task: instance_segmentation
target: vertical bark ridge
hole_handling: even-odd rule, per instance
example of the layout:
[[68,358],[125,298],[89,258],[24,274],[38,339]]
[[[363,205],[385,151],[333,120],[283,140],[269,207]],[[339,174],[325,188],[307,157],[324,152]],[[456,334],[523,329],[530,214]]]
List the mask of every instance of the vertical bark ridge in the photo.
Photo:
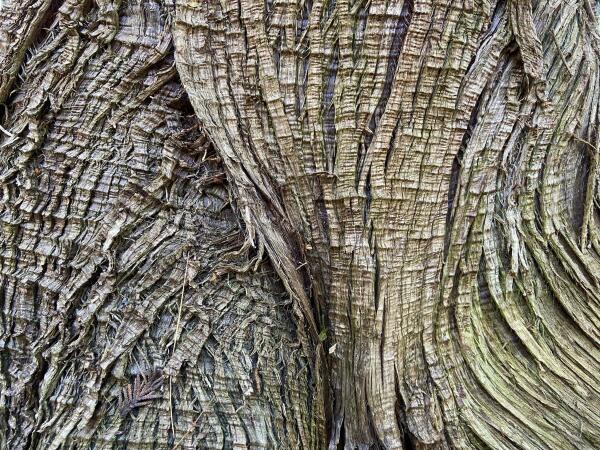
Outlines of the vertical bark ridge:
[[[196,44],[220,38],[230,30],[243,30],[260,38],[259,11],[248,2],[243,5],[241,17],[210,5],[183,1],[178,2],[175,29],[177,63],[184,83],[201,121],[212,121],[211,134],[219,151],[235,157],[227,166],[231,174],[241,162],[248,169],[257,167],[256,162],[281,154],[285,155],[272,189],[284,193],[281,197],[291,223],[296,223],[310,249],[328,257],[325,274],[313,273],[313,278],[325,280],[327,300],[327,319],[331,325],[330,357],[334,402],[334,431],[330,444],[336,446],[343,432],[346,447],[366,445],[378,439],[389,449],[403,445],[405,425],[419,442],[433,443],[443,439],[438,406],[431,389],[421,348],[420,296],[432,305],[443,245],[432,244],[429,273],[417,275],[419,264],[414,267],[400,255],[422,253],[426,234],[413,241],[407,236],[423,221],[430,222],[432,212],[445,201],[443,185],[448,183],[453,155],[451,149],[465,132],[451,127],[430,143],[427,138],[411,144],[409,136],[426,127],[420,121],[439,126],[426,114],[439,114],[440,125],[445,120],[467,122],[478,92],[468,97],[458,119],[451,107],[428,113],[430,100],[439,91],[435,79],[450,93],[438,103],[456,104],[456,89],[473,56],[490,11],[464,10],[444,3],[420,2],[392,5],[371,3],[361,49],[353,51],[353,34],[359,10],[344,2],[336,2],[319,21],[320,4],[313,5],[308,30],[308,96],[322,98],[324,133],[321,140],[302,146],[305,141],[295,134],[293,110],[276,106],[283,103],[290,81],[280,70],[278,79],[268,67],[280,58],[281,31],[269,43],[275,50],[265,49],[260,41],[238,39],[242,32],[230,33],[229,47],[239,49],[247,58],[228,60],[241,66],[236,72],[258,71],[259,81],[251,80],[248,87],[237,84],[237,95],[246,98],[259,91],[270,108],[246,110],[247,118],[266,113],[272,121],[271,128],[262,128],[262,141],[275,143],[265,149],[252,145],[237,148],[221,137],[227,133],[237,136],[259,132],[226,126],[232,118],[216,120],[211,110],[222,111],[233,99],[217,89],[207,92],[216,78],[206,78],[198,61],[209,57],[208,47]],[[443,159],[431,165],[431,176],[423,187],[413,177],[420,173],[407,168],[404,182],[397,172],[412,145],[440,152],[429,160]],[[316,177],[323,192],[330,247],[323,249],[321,230],[310,224],[315,214],[313,191]],[[331,79],[323,78],[323,55],[339,52],[332,107],[327,95]],[[399,374],[401,395],[408,399],[407,424],[397,424],[393,406],[397,400],[393,386]],[[417,195],[442,182],[436,201],[422,203],[422,212],[406,215],[406,211],[414,209]],[[456,27],[467,36],[447,55],[433,56],[432,42],[445,49],[459,33]],[[322,170],[329,171],[329,180],[297,164],[308,160],[321,161]],[[335,117],[335,157],[325,135],[333,106]],[[302,119],[298,126],[307,124],[312,135],[321,127],[321,117],[308,110],[308,120]],[[366,225],[363,218],[369,189],[364,188],[369,172],[373,196]],[[392,152],[389,167],[384,168],[392,130],[398,129],[398,138],[392,142]],[[369,133],[375,133],[363,159],[359,147]],[[291,145],[296,145],[304,159],[285,158]],[[431,53],[431,74],[424,75],[420,63]],[[227,13],[231,26],[216,23],[212,17]],[[376,249],[379,262],[377,295],[374,281]],[[375,130],[368,130],[368,123],[381,114],[380,122]],[[422,290],[415,287],[423,275],[430,285]],[[438,221],[437,239],[443,239],[443,221]],[[421,116],[415,118],[415,102],[420,102]],[[324,145],[325,157],[320,157],[321,150],[314,151],[315,145]],[[394,70],[396,83],[391,84],[389,70]],[[360,191],[356,187],[357,172],[361,174]],[[334,159],[333,170],[322,163]],[[267,232],[261,235],[266,242],[272,239]],[[304,55],[296,52],[296,60],[304,61]],[[431,30],[429,23],[443,24]],[[402,28],[412,14],[409,27]],[[220,57],[211,62],[224,64]],[[283,251],[293,255],[293,247]],[[378,360],[379,347],[384,360]],[[192,57],[190,47],[197,48]],[[278,253],[272,258],[283,259]]]
[[[597,64],[588,65],[588,55],[595,52],[598,37],[584,38],[589,20],[582,9],[539,2],[533,10],[544,61],[536,77],[546,81],[541,91],[531,83],[531,68],[526,60],[521,65],[504,56],[501,82],[487,90],[491,95],[480,110],[477,125],[465,151],[459,185],[459,201],[455,210],[452,242],[457,252],[451,250],[445,268],[444,308],[439,309],[442,319],[437,340],[451,341],[452,321],[460,332],[459,341],[445,355],[456,354],[461,346],[468,370],[459,370],[453,383],[455,395],[461,393],[469,411],[469,429],[480,440],[495,448],[549,448],[594,448],[598,438],[594,425],[598,397],[595,365],[598,360],[595,330],[588,321],[597,304],[593,269],[598,263],[598,255],[580,251],[577,242],[579,229],[569,210],[581,185],[575,178],[581,160],[577,136],[586,133],[587,124],[597,121],[595,106],[590,108],[589,95],[595,95],[593,89],[582,96],[580,90],[590,85],[588,76],[597,79]],[[452,356],[445,363],[447,367],[464,367]],[[511,426],[510,437],[497,432]],[[494,417],[494,423],[482,421],[480,417]],[[487,396],[493,401],[476,401]],[[521,59],[528,58],[520,48]]]
[[[412,1],[175,1],[175,10],[159,1],[41,2],[20,10],[14,2],[3,10],[1,98],[8,103],[0,143],[2,202],[0,208],[1,345],[0,444],[14,448],[148,447],[407,448],[595,448],[600,446],[599,295],[598,97],[600,89],[598,20],[589,2],[416,0]],[[159,369],[163,376],[162,397],[121,418],[116,399],[126,385]],[[239,229],[222,172],[226,171],[245,230]],[[273,267],[283,285],[266,272]],[[266,251],[272,265],[260,263]],[[40,34],[39,24],[52,24]]]
[[[574,177],[584,158],[568,158],[574,145],[594,164],[597,121],[596,85],[598,78],[596,21],[583,5],[548,2],[464,2],[424,1],[362,4],[343,1],[311,4],[301,46],[286,54],[290,67],[306,67],[306,85],[284,70],[272,70],[273,62],[280,67],[287,31],[262,32],[260,9],[248,0],[236,16],[236,3],[211,4],[179,0],[174,31],[177,65],[199,119],[212,122],[211,135],[219,152],[232,157],[225,163],[234,185],[240,184],[253,199],[252,188],[242,176],[238,183],[239,164],[252,171],[260,160],[283,157],[269,184],[275,195],[254,207],[260,211],[275,202],[301,238],[271,256],[275,261],[294,254],[304,254],[315,288],[316,304],[324,305],[328,329],[329,376],[333,397],[330,448],[400,447],[411,445],[439,447],[488,445],[500,448],[593,447],[597,437],[591,425],[596,415],[586,406],[583,420],[575,408],[558,406],[563,394],[575,405],[596,397],[595,374],[584,367],[596,367],[597,326],[591,325],[597,314],[595,267],[598,261],[591,223],[596,167],[589,171],[579,226],[574,227],[572,201],[583,187]],[[256,74],[227,98],[203,67],[211,38],[236,52],[237,72]],[[463,152],[451,212],[447,211],[453,164],[457,153]],[[244,110],[241,122],[226,114],[231,101],[268,105]],[[226,134],[238,140],[250,133],[269,145],[233,146]],[[290,88],[306,98],[306,114],[292,107]],[[556,429],[535,412],[550,410]],[[249,117],[263,116],[259,131],[250,127]],[[267,243],[275,238],[266,230],[259,237]],[[583,427],[575,440],[575,422]],[[249,215],[250,228],[261,228]],[[257,38],[241,40],[244,32]],[[284,4],[301,11],[301,4]],[[525,396],[530,405],[518,406]],[[289,17],[281,8],[277,17]],[[471,120],[470,138],[464,139]]]
[[3,104],[10,94],[22,63],[27,56],[27,51],[36,41],[41,32],[42,25],[47,25],[48,18],[56,11],[52,11],[52,7],[56,2],[49,0],[30,0],[25,2],[15,1],[7,1],[0,11],[0,17],[3,25],[0,40],[0,59],[3,71],[0,81],[0,100]]

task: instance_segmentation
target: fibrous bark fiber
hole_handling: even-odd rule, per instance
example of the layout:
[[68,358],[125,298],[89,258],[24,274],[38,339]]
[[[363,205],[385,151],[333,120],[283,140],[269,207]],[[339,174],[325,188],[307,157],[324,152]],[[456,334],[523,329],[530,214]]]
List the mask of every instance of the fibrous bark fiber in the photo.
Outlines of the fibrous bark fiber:
[[[0,245],[1,351],[0,444],[15,448],[174,448],[591,449],[600,447],[600,197],[598,190],[600,73],[597,7],[591,1],[523,0],[318,0],[14,1],[0,9],[0,100],[5,103],[0,142]],[[159,372],[161,397],[135,401],[134,387]],[[125,391],[133,408],[118,407]]]

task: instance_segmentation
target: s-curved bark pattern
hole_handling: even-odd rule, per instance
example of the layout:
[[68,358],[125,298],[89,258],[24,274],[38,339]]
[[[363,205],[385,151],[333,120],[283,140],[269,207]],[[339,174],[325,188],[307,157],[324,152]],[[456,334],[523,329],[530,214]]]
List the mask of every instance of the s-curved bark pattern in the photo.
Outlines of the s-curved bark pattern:
[[[360,448],[596,449],[600,447],[600,196],[598,189],[600,87],[598,5],[589,0],[218,0],[9,0],[0,8],[0,192],[0,447],[13,449]],[[134,391],[141,379],[162,374],[162,385],[148,397]],[[121,392],[130,392],[126,409],[118,402]]]
[[600,266],[598,167],[600,78],[597,21],[590,1],[378,0],[233,1],[177,0],[173,32],[177,67],[194,109],[223,160],[249,229],[256,233],[305,315],[308,302],[298,290],[301,280],[294,263],[308,269],[315,323],[327,330],[328,365],[332,396],[330,448],[487,448],[590,449],[600,446],[599,270]]

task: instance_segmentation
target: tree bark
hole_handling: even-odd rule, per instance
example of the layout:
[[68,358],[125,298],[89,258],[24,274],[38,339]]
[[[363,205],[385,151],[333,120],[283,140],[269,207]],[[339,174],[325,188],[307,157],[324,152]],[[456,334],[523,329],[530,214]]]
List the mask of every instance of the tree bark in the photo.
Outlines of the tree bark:
[[2,302],[0,444],[9,448],[383,448],[590,449],[600,447],[600,196],[598,188],[600,74],[597,6],[590,1],[527,0],[265,1],[247,0],[13,1],[2,8],[0,100],[6,103],[1,132],[0,290]]
[[[3,40],[10,61],[29,48],[9,90],[0,155],[2,195],[0,249],[2,311],[0,425],[0,447],[8,449],[155,448],[318,448],[325,433],[315,389],[322,382],[314,376],[314,349],[302,344],[306,332],[297,326],[289,296],[267,262],[258,261],[256,252],[244,246],[245,237],[231,204],[222,163],[202,131],[178,79],[174,63],[170,16],[166,5],[149,1],[92,5],[68,1],[38,21],[34,34],[26,35],[18,16],[41,6],[23,10],[19,1],[4,6],[2,23],[10,35]],[[163,374],[155,399],[121,416],[121,392],[157,374]]]

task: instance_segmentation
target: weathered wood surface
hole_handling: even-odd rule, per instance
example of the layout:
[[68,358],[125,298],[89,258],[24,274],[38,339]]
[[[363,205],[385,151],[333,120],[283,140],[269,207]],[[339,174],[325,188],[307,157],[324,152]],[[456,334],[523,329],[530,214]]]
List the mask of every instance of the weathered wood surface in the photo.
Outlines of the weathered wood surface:
[[[52,449],[276,448],[317,447],[319,407],[314,406],[313,351],[299,344],[303,330],[297,331],[289,295],[267,264],[258,264],[258,271],[241,272],[245,265],[254,263],[228,193],[223,166],[202,131],[177,77],[173,55],[171,17],[164,5],[151,1],[93,6],[68,1],[44,20],[46,29],[38,28],[10,91],[2,123],[0,183],[3,201],[0,206],[0,351],[0,449]],[[152,392],[159,397],[122,415],[119,400],[122,392],[159,369],[163,375],[162,385]],[[10,25],[8,19],[24,12],[17,0],[3,9],[2,25]],[[19,29],[3,44],[10,55],[25,37]]]
[[[598,189],[600,72],[597,6],[590,0],[259,1],[255,0],[85,1],[7,3],[1,11],[0,96],[6,105],[1,124],[0,291],[2,302],[0,441],[11,448],[194,448],[411,448],[590,449],[600,447],[600,196]],[[135,400],[133,386],[161,370],[161,399]],[[119,396],[144,405],[119,415]]]

